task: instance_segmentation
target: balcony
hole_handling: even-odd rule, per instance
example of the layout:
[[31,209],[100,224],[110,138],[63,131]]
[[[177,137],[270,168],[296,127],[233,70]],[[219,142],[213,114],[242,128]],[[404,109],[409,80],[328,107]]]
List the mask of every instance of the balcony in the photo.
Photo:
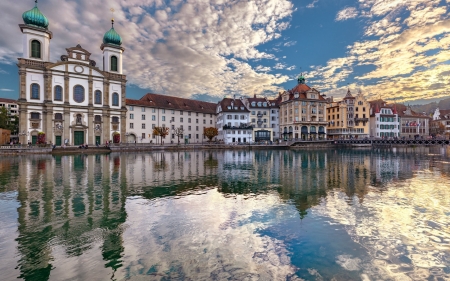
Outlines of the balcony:
[[249,129],[249,130],[253,129],[253,126],[249,125],[232,126],[231,126],[225,125],[224,127],[223,125],[223,130],[232,129]]

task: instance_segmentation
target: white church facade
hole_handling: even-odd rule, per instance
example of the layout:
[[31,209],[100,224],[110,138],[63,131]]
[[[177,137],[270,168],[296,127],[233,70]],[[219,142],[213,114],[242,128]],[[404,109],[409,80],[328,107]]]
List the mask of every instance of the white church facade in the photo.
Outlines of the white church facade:
[[86,50],[79,45],[66,49],[67,54],[61,56],[61,60],[57,62],[50,62],[50,42],[53,36],[52,32],[48,29],[49,21],[39,10],[36,5],[32,10],[25,12],[22,16],[24,23],[19,25],[23,35],[23,55],[18,61],[20,86],[19,91],[19,141],[23,144],[43,141],[59,145],[101,144],[107,141],[119,142],[125,138],[126,124],[126,108],[125,104],[126,86],[126,76],[122,72],[122,58],[124,50],[121,37],[114,29],[114,20],[112,21],[113,27],[103,36],[103,43],[100,47],[103,53],[102,69],[96,66],[96,62],[90,59],[91,53]]

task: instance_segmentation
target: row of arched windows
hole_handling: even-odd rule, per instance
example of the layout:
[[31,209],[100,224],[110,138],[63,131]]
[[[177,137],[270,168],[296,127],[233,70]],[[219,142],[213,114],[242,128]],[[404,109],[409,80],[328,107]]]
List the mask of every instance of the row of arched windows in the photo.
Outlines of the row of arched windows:
[[[85,99],[85,91],[84,87],[80,85],[76,85],[74,88],[74,95],[73,97],[75,102],[82,103]],[[40,99],[40,85],[34,82],[31,86],[31,92],[30,99]],[[58,85],[54,87],[54,101],[63,101],[63,88]],[[102,104],[102,93],[99,89],[94,92],[94,104]],[[119,94],[115,92],[112,95],[112,106],[119,106]]]

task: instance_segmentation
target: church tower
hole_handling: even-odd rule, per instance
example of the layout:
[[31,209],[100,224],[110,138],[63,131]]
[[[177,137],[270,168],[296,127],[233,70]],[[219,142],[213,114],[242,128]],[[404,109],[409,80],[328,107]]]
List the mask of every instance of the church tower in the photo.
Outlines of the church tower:
[[41,13],[37,6],[37,0],[36,0],[34,8],[28,11],[24,12],[22,16],[24,23],[19,25],[20,28],[23,34],[23,58],[28,59],[42,61],[47,63],[50,59],[50,41],[52,38],[52,32],[48,31],[49,22],[46,16]]
[[122,55],[125,49],[121,47],[122,39],[119,34],[115,31],[114,26],[114,19],[111,20],[112,26],[110,30],[106,32],[103,38],[103,42],[101,46],[101,50],[103,51],[103,71],[111,72],[113,73],[122,74],[123,65],[122,64]]

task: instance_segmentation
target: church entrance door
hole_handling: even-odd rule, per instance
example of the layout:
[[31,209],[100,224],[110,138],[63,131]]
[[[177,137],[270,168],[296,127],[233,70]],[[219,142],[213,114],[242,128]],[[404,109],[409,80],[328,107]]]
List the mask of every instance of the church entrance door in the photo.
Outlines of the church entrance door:
[[55,139],[55,145],[57,146],[61,146],[62,143],[61,136],[56,136]]
[[84,132],[82,131],[75,131],[74,134],[74,145],[80,145],[84,144]]
[[37,136],[32,136],[32,142],[31,140],[32,144],[36,144],[37,142]]
[[95,136],[96,145],[97,144],[101,145],[99,144],[103,143],[101,141],[101,137],[99,136]]

